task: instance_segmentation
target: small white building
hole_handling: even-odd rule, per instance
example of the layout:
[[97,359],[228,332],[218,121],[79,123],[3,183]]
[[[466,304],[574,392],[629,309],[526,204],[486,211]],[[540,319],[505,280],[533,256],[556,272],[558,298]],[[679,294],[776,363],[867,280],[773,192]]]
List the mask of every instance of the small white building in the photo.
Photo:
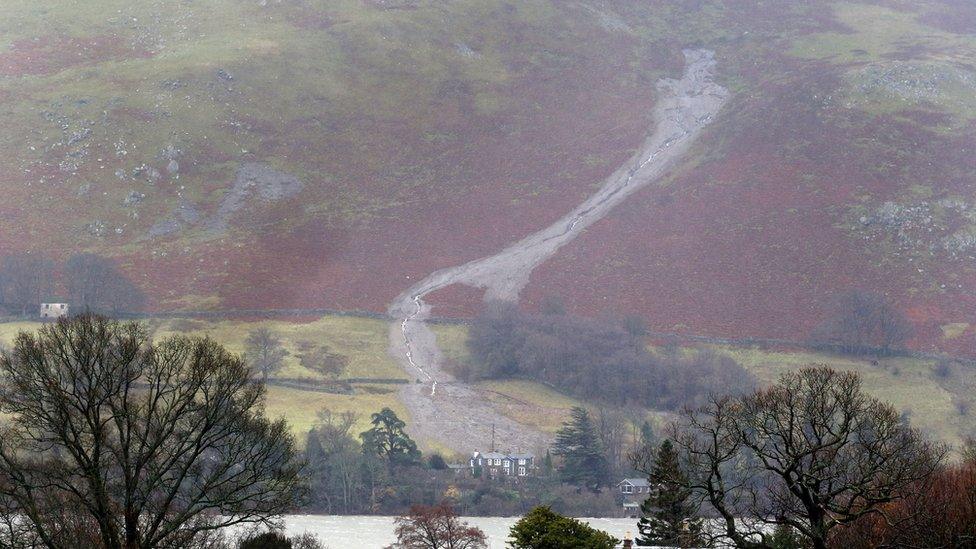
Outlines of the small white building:
[[50,303],[40,303],[39,314],[40,318],[45,319],[56,319],[68,316],[69,312],[69,305],[66,303]]
[[646,478],[627,478],[618,483],[617,486],[619,493],[618,500],[622,503],[623,517],[634,518],[641,517],[640,507],[642,502],[652,495],[654,488]]

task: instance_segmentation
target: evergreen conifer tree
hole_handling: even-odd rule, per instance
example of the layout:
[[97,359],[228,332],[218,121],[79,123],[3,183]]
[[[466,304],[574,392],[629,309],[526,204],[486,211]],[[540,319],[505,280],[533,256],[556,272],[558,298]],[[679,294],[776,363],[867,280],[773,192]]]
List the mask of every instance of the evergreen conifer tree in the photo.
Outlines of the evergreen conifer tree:
[[372,428],[360,434],[364,454],[370,455],[387,460],[390,465],[415,465],[419,463],[421,455],[416,444],[405,431],[406,424],[389,408],[384,408],[381,412],[371,414],[371,420]]
[[588,488],[595,491],[609,482],[609,467],[599,437],[587,411],[581,407],[572,407],[570,418],[556,434],[556,439],[552,453],[563,458],[559,471],[561,479],[566,483]]
[[652,487],[652,493],[641,505],[641,518],[638,524],[639,536],[636,543],[641,546],[657,546],[690,547],[698,546],[702,541],[702,520],[696,517],[696,508],[689,500],[691,494],[686,476],[680,466],[678,454],[669,440],[665,440],[660,446],[652,469],[649,475],[649,481]]
[[642,424],[640,428],[640,432],[639,441],[641,446],[653,444],[655,437],[653,430],[649,422],[645,420]]
[[543,460],[543,467],[544,476],[548,478],[552,476],[554,472],[554,467],[552,458],[551,453],[549,449],[546,449],[546,454]]

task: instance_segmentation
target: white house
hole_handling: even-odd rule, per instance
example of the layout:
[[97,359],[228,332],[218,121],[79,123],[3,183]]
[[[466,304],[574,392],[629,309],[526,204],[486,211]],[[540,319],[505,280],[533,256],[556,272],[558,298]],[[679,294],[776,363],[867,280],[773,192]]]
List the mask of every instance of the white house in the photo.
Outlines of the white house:
[[618,483],[617,486],[621,494],[625,495],[638,494],[636,495],[644,494],[645,496],[650,494],[651,485],[648,480],[644,478],[627,478]]
[[618,501],[621,501],[623,510],[624,516],[632,518],[640,516],[640,504],[651,495],[652,486],[646,478],[626,478],[617,484],[619,495]]
[[39,314],[40,318],[47,319],[55,319],[68,316],[69,312],[69,305],[66,303],[58,303],[53,302],[49,303],[40,303]]
[[473,472],[479,470],[489,477],[507,476],[520,477],[531,476],[535,467],[535,458],[533,454],[526,453],[498,452],[493,451],[483,454],[475,451],[469,461],[469,466]]

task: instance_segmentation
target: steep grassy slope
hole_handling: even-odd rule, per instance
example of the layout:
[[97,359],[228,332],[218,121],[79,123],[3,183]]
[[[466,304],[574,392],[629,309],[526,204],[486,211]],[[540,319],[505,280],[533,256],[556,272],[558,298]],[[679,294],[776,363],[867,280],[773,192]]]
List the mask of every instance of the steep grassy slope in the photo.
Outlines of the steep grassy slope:
[[[976,205],[974,141],[976,118],[976,10],[965,0],[778,1],[486,0],[273,0],[36,2],[9,0],[0,19],[0,251],[35,250],[59,257],[81,249],[116,256],[160,309],[324,306],[381,311],[402,289],[433,270],[485,255],[559,218],[631,154],[647,130],[657,79],[680,71],[683,46],[715,49],[722,81],[736,96],[664,188],[647,188],[537,271],[525,297],[534,303],[553,293],[588,315],[640,313],[659,331],[803,339],[824,315],[823,303],[834,293],[854,287],[881,290],[909,312],[918,330],[913,346],[976,355]],[[478,292],[452,288],[440,294],[435,314],[469,314],[478,308]]]
[[785,53],[749,57],[737,46],[719,49],[734,72],[754,76],[700,146],[700,157],[675,174],[667,189],[648,189],[539,271],[528,296],[536,302],[548,294],[564,294],[577,309],[621,314],[644,313],[658,330],[738,337],[748,335],[804,339],[825,314],[824,306],[836,292],[854,288],[881,291],[908,313],[916,327],[915,347],[945,349],[970,355],[976,351],[973,322],[976,251],[973,244],[976,184],[974,108],[976,43],[971,34],[942,25],[961,3],[839,3],[830,10],[837,28],[804,35],[770,34],[770,45]]
[[[493,1],[376,3],[351,0],[337,2],[224,0],[219,2],[101,2],[40,8],[29,2],[14,3],[0,26],[10,41],[0,63],[0,96],[6,123],[0,147],[4,200],[0,246],[42,248],[52,253],[88,247],[122,257],[153,295],[156,307],[180,307],[212,295],[220,306],[285,306],[308,303],[381,308],[408,278],[481,246],[487,249],[521,234],[543,216],[554,216],[586,192],[586,186],[620,161],[642,132],[656,74],[680,61],[676,50],[638,51],[639,43],[581,5]],[[304,185],[299,195],[269,198],[260,180],[255,191],[236,184],[241,164],[257,162],[298,178]],[[493,230],[483,229],[491,211],[505,211],[509,221]]]

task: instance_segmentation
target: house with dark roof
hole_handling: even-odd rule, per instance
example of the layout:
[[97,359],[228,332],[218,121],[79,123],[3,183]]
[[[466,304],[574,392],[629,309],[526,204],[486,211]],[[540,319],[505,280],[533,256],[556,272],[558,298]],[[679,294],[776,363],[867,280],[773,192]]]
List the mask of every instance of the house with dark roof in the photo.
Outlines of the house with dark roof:
[[618,501],[621,503],[624,516],[630,518],[635,518],[640,516],[640,506],[652,493],[653,487],[649,481],[645,478],[625,478],[616,485]]
[[482,474],[490,478],[511,477],[515,478],[533,476],[536,468],[535,457],[532,453],[490,451],[483,454],[475,450],[468,462],[473,475]]

